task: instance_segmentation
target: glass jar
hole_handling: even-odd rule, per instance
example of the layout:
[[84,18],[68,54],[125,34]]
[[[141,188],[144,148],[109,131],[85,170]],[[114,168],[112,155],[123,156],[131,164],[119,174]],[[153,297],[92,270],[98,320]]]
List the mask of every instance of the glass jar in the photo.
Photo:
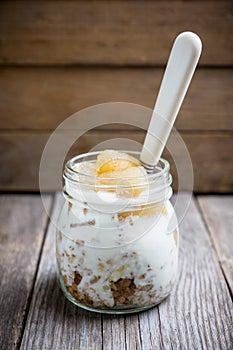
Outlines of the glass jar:
[[[66,200],[59,217],[57,227],[57,259],[60,283],[65,296],[76,305],[88,310],[105,313],[130,313],[144,310],[150,308],[159,303],[168,296],[175,282],[178,262],[178,226],[174,209],[169,200],[172,194],[170,168],[169,163],[162,158],[153,172],[142,178],[137,178],[137,183],[133,182],[129,178],[116,181],[107,178],[103,184],[98,178],[80,172],[80,163],[88,168],[94,163],[99,152],[93,152],[72,158],[67,162],[64,172],[65,185],[63,191]],[[126,152],[134,157],[139,158],[139,152]]]

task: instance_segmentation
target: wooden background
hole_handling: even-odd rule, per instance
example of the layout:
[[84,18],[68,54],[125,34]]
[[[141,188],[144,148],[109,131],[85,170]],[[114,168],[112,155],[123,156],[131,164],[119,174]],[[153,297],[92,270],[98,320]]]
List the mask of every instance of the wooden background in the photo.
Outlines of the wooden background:
[[[85,107],[104,102],[123,101],[141,104],[152,109],[172,43],[177,34],[186,30],[191,30],[199,34],[203,42],[203,53],[196,73],[175,126],[181,134],[190,152],[194,168],[195,182],[194,191],[199,192],[231,192],[233,187],[232,177],[233,123],[232,112],[233,108],[233,76],[232,72],[233,56],[233,1],[1,1],[0,6],[0,159],[1,163],[0,182],[0,189],[8,191],[38,191],[38,168],[42,150],[52,130],[73,113]],[[85,135],[79,145],[78,151],[87,151],[97,143],[120,134],[143,142],[144,132],[120,125],[109,128],[102,127]]]

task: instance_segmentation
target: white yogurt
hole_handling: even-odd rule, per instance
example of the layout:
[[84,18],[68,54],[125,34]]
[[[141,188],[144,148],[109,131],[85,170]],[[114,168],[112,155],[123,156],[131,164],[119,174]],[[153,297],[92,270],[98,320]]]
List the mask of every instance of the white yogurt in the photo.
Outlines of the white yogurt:
[[[59,232],[57,242],[57,248],[59,267],[69,292],[81,302],[96,308],[108,308],[129,306],[139,308],[144,306],[156,304],[168,295],[174,283],[176,274],[178,253],[177,231],[168,233],[167,230],[169,223],[175,211],[168,200],[163,205],[161,211],[152,215],[129,215],[125,217],[118,213],[113,214],[99,213],[89,208],[87,204],[82,203],[70,205],[66,203],[61,214],[59,224]],[[124,294],[118,298],[114,295],[115,284],[125,279],[128,284],[130,280],[133,293],[123,290],[118,293]],[[77,275],[81,277],[76,292],[75,279]]]

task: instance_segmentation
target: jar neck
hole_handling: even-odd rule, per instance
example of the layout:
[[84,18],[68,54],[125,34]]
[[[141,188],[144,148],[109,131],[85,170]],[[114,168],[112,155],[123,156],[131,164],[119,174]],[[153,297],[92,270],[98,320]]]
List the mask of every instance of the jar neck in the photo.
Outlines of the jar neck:
[[[161,203],[169,200],[172,194],[171,184],[172,180],[169,163],[165,160],[161,158],[153,172],[138,178],[121,178],[115,179],[106,177],[103,184],[103,178],[98,178],[98,176],[91,176],[78,171],[79,165],[84,163],[87,167],[95,161],[100,152],[92,152],[87,154],[81,155],[73,158],[66,163],[64,174],[65,185],[64,188],[64,195],[73,201],[93,203],[97,206],[106,207],[106,206],[115,207],[125,205],[131,205],[136,206],[154,203]],[[126,152],[140,158],[140,152]]]

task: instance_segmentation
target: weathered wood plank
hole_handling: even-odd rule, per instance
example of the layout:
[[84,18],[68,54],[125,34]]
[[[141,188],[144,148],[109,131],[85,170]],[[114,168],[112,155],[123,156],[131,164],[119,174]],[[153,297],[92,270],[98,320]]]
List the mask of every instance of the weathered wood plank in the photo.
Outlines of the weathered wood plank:
[[[231,134],[224,133],[212,134],[198,134],[180,133],[190,153],[194,171],[194,190],[197,192],[228,192],[232,190],[232,168],[233,164],[232,159],[233,139]],[[20,133],[1,133],[0,144],[1,163],[5,165],[0,173],[0,188],[11,190],[38,190],[39,164],[43,149],[50,134],[44,133]],[[132,140],[134,141],[133,146],[139,149],[144,140],[145,133],[141,132],[125,132],[121,131],[113,131],[89,132],[81,137],[72,147],[69,153],[69,157],[75,155],[89,151],[102,143],[104,147],[112,148],[116,144],[119,146],[119,140],[117,143],[113,140],[121,138],[120,146],[125,148],[132,147]],[[69,140],[69,133],[58,145],[51,156],[53,160],[53,164],[57,164],[64,146],[64,139]],[[47,190],[61,189],[61,184],[55,183],[54,176],[50,171],[48,166]],[[174,176],[174,188],[177,188],[176,168],[169,153],[165,152],[164,157],[171,161],[172,168],[172,172]],[[181,151],[174,141],[172,147],[175,156],[179,158],[180,164],[184,164]],[[112,141],[108,143],[103,143],[108,140]],[[221,170],[224,169],[224,177]],[[171,136],[171,141],[175,140]]]
[[[143,105],[152,108],[157,94],[164,70],[153,68],[84,68],[72,67],[68,68],[22,67],[0,68],[0,88],[1,92],[0,107],[0,113],[1,117],[0,128],[9,129],[53,129],[66,118],[72,114],[84,108],[100,103],[124,101]],[[206,69],[200,68],[196,72],[186,98],[175,125],[178,130],[233,130],[233,120],[232,116],[233,104],[233,78],[232,69]]]
[[204,50],[201,60],[201,64],[232,64],[233,60],[232,35],[232,6],[231,1],[96,1],[53,1],[49,2],[37,1],[30,2],[24,1],[3,1],[0,5],[0,24],[1,46],[0,63],[5,64],[73,64],[77,63],[86,64],[152,64],[165,64],[173,41],[179,32],[186,30],[192,30],[200,35],[204,44]]
[[160,350],[163,348],[162,345],[159,316],[158,313],[158,308],[154,308],[150,310],[139,314],[138,315],[116,316],[103,315],[103,350],[116,350],[139,349],[146,350],[150,349],[156,350]]
[[[66,300],[59,287],[56,272],[55,243],[55,226],[50,224],[46,238],[42,257],[36,281],[35,287],[22,342],[21,349],[28,350],[44,349],[46,350],[53,349],[72,350],[81,349],[102,350],[102,335],[101,316],[97,314],[84,311],[78,308]],[[63,201],[62,195],[57,195],[54,207],[53,220],[55,220],[61,208]]]
[[198,197],[198,202],[202,210],[201,214],[206,222],[214,246],[216,250],[218,255],[218,259],[221,265],[225,275],[232,294],[233,294],[233,255],[232,234],[233,212],[233,196],[207,196],[209,197],[200,196]]
[[122,315],[113,316],[111,315],[102,315],[103,331],[103,350],[125,350],[132,349],[139,350],[143,349],[140,336],[140,327],[137,313],[132,315],[127,315],[126,317]]
[[[178,281],[169,298],[157,307],[138,315],[124,316],[101,316],[80,309],[68,302],[59,290],[58,282],[56,278],[55,245],[55,227],[50,225],[46,239],[31,305],[23,339],[21,349],[29,350],[46,349],[104,349],[108,350],[145,349],[162,349],[230,349],[231,343],[232,322],[231,309],[231,299],[223,276],[210,242],[208,234],[193,200],[181,227],[180,259]],[[55,215],[58,214],[62,200],[58,195],[55,206]],[[180,212],[182,208],[178,207],[176,211]],[[181,198],[185,201],[185,195]]]
[[[0,200],[0,294],[0,348],[6,350],[12,350],[18,348],[23,328],[32,289],[43,238],[47,223],[47,217],[41,203],[40,196],[28,195],[1,195]],[[52,197],[48,195],[45,197],[48,207],[51,203]]]
[[140,329],[138,315],[136,314],[128,316],[125,317],[125,330],[126,334],[125,341],[125,348],[126,350],[129,349],[141,350],[142,348],[142,346],[140,336]]
[[107,315],[103,315],[102,317],[103,321],[102,320],[103,326],[103,350],[126,350],[125,346],[126,342],[126,334],[125,317],[120,315],[114,316]]
[[[180,226],[181,239],[180,244],[180,256],[178,280],[176,286],[167,301],[159,305],[159,317],[164,349],[224,349],[229,350],[232,346],[233,317],[232,303],[230,295],[206,229],[194,201],[192,201],[185,217]],[[181,208],[179,205],[176,210],[181,215]],[[185,202],[185,195],[183,195],[183,199]]]
[[161,336],[161,332],[159,316],[159,311],[158,306],[154,308],[149,310],[145,312],[140,313],[139,316],[139,324],[142,350],[152,349],[155,350],[165,349],[163,345],[163,341]]

